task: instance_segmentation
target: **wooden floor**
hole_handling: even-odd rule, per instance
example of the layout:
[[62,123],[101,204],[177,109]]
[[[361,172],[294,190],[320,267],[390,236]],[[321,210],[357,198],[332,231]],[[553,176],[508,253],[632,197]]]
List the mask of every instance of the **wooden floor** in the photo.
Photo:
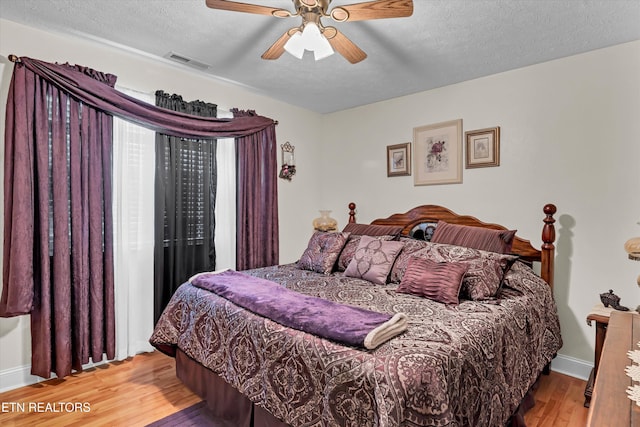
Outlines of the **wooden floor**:
[[[126,361],[106,364],[61,380],[51,380],[0,394],[0,425],[5,426],[143,426],[200,401],[198,397],[192,393],[176,379],[174,360],[157,352],[139,355]],[[548,376],[543,376],[536,394],[536,404],[525,416],[527,427],[585,427],[588,410],[583,407],[585,381],[553,372]]]

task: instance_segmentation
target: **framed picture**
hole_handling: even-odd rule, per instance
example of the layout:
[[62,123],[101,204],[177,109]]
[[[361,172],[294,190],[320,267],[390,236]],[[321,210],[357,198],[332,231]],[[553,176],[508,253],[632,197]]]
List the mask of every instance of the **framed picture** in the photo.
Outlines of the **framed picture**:
[[387,177],[400,176],[404,176],[411,175],[411,160],[410,143],[402,143],[404,144],[399,144],[387,146]]
[[413,152],[414,170],[414,185],[427,185],[457,183],[462,183],[462,119],[450,121],[414,128]]
[[500,127],[489,128],[471,131],[465,133],[466,141],[466,168],[475,168],[482,167],[499,166],[500,136]]

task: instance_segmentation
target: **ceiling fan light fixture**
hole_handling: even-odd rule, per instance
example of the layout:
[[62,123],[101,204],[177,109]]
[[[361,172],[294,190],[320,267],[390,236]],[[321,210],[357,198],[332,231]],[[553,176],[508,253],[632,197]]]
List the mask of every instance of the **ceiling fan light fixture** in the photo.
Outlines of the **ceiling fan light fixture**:
[[299,59],[302,59],[305,50],[314,51],[314,57],[316,61],[327,57],[333,54],[334,52],[328,40],[324,37],[315,23],[311,22],[307,22],[302,32],[297,32],[293,34],[284,46],[284,49],[289,53]]
[[305,50],[304,43],[301,32],[298,31],[291,36],[284,46],[284,49],[290,54],[294,56],[299,59],[302,59]]
[[205,0],[207,7],[215,9],[241,12],[272,16],[280,18],[298,17],[302,18],[302,25],[290,29],[279,37],[261,56],[264,60],[271,60],[278,59],[286,51],[299,59],[303,58],[305,50],[313,51],[316,61],[324,58],[334,53],[334,49],[347,60],[354,65],[367,58],[367,54],[341,32],[334,27],[324,27],[321,22],[322,18],[330,18],[337,22],[363,21],[368,20],[407,17],[413,15],[413,0],[368,0],[330,8],[332,0],[291,0],[296,11],[292,12],[286,9],[252,4],[231,0]]

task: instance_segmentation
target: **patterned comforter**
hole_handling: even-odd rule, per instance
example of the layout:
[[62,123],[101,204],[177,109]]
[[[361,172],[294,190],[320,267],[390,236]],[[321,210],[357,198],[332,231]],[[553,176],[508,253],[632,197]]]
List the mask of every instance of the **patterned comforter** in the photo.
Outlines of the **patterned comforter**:
[[462,301],[458,306],[449,306],[423,298],[395,292],[397,284],[377,285],[337,273],[328,276],[296,268],[295,264],[251,270],[244,273],[274,281],[302,293],[389,314],[403,312],[409,316],[409,330],[371,351],[350,347],[282,326],[239,307],[217,295],[186,283],[178,289],[160,319],[150,340],[153,345],[166,352],[175,345],[192,358],[213,371],[255,403],[292,426],[497,426],[505,424],[537,377],[562,345],[556,307],[549,287],[526,265],[517,261],[505,277],[505,285],[497,302]]

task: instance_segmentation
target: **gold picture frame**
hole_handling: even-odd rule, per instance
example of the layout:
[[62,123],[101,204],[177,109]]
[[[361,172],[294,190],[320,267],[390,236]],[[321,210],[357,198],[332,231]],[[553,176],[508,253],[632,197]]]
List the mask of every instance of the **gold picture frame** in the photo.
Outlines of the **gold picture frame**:
[[407,176],[411,175],[411,143],[404,143],[387,146],[387,177],[402,176]]
[[414,128],[413,150],[414,186],[458,183],[462,183],[462,119],[448,121]]
[[470,168],[491,167],[500,165],[500,127],[495,127],[465,132],[466,146],[466,168]]

